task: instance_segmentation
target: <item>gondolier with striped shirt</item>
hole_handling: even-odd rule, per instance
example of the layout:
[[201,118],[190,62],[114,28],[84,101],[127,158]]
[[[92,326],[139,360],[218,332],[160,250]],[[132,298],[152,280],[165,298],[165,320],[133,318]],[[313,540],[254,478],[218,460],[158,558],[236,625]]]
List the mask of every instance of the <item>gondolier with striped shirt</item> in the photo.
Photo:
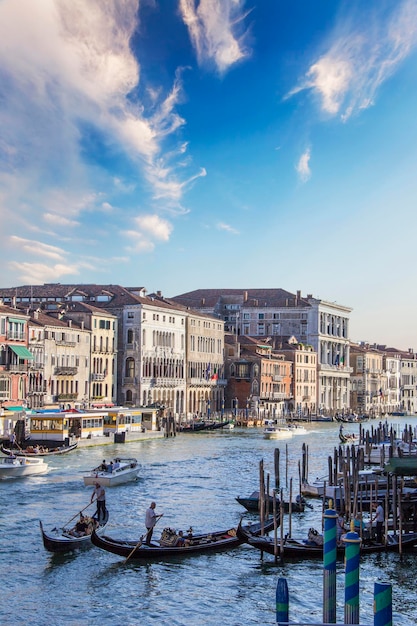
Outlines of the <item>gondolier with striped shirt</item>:
[[[104,487],[98,482],[96,482],[95,487],[91,496],[91,504],[96,496],[97,504],[97,510],[96,514],[97,516],[97,520],[100,521],[100,519],[105,519],[106,513],[105,499],[106,499]],[[101,516],[102,513],[102,518]]]
[[154,527],[156,523],[164,514],[157,515],[155,512],[156,502],[151,502],[150,507],[146,511],[145,520],[145,524],[147,531],[146,539],[145,541],[147,545],[151,545],[150,544],[152,537]]

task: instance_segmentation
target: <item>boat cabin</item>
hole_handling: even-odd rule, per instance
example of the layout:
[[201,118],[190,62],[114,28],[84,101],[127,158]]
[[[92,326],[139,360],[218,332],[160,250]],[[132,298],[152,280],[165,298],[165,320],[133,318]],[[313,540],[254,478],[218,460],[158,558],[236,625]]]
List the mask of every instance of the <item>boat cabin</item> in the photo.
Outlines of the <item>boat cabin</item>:
[[158,409],[138,408],[115,407],[115,408],[108,410],[107,414],[104,420],[104,431],[107,436],[115,433],[128,432],[143,432],[146,430],[158,430]]
[[44,441],[53,442],[57,444],[68,444],[76,438],[85,439],[104,435],[104,419],[107,414],[107,411],[95,412],[78,412],[73,409],[71,411],[65,412],[44,412],[40,411],[30,417],[30,439],[36,441]]

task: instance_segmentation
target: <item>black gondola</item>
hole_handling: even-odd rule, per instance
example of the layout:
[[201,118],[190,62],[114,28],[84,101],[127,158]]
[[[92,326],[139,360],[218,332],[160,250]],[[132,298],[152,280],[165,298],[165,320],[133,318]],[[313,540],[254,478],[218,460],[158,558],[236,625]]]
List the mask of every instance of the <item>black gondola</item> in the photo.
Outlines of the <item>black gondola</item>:
[[[170,529],[164,529],[160,541],[152,541],[148,547],[142,540],[132,541],[114,539],[105,535],[100,536],[96,532],[92,532],[91,541],[97,547],[127,559],[146,561],[154,559],[165,559],[170,557],[187,556],[204,553],[210,553],[235,548],[244,542],[237,534],[237,528],[232,528],[227,530],[195,535],[190,533],[184,537],[185,545],[176,545],[179,536]],[[264,533],[269,532],[274,529],[274,520],[270,519],[263,524]],[[261,523],[250,525],[254,536],[262,532]]]
[[[259,512],[259,491],[255,491],[248,497],[236,497],[236,501],[250,512]],[[314,508],[309,504],[305,500],[302,496],[300,501],[292,502],[291,509],[293,513],[299,513],[304,512],[306,506],[309,508]],[[268,495],[269,508],[269,512],[273,514],[274,500],[272,495]],[[284,513],[289,513],[290,506],[289,502],[283,502],[283,507]],[[276,504],[276,511],[280,511],[281,505],[279,498],[275,496]]]
[[[46,533],[40,520],[40,527],[43,543],[46,550],[55,553],[66,553],[80,548],[91,547],[91,534],[80,536],[73,535],[74,529],[60,528],[55,528]],[[108,510],[106,508],[105,517],[98,522],[98,525],[94,532],[99,534],[103,532],[108,522],[109,516]],[[91,519],[96,522],[98,520],[95,513]]]
[[[286,537],[283,542],[283,548],[282,553],[279,537],[277,543],[277,555],[285,559],[296,559],[323,558],[323,545],[316,543],[318,535],[316,530],[316,536],[310,539],[304,540],[298,540]],[[275,555],[275,545],[273,537],[255,535],[247,528],[239,524],[237,531],[237,535],[241,541],[247,543],[258,550]],[[400,538],[398,534],[388,534],[386,543],[378,543],[371,539],[364,539],[361,544],[360,553],[362,554],[384,552],[400,552]],[[401,549],[405,551],[413,548],[417,543],[417,533],[414,532],[410,533],[404,533],[401,537]],[[337,556],[344,559],[345,549],[343,542],[337,546]]]
[[53,448],[49,448],[41,446],[28,446],[25,448],[16,449],[6,448],[3,444],[0,448],[3,453],[7,455],[32,457],[41,457],[65,454],[77,448],[79,442],[76,442],[68,446],[64,445]]

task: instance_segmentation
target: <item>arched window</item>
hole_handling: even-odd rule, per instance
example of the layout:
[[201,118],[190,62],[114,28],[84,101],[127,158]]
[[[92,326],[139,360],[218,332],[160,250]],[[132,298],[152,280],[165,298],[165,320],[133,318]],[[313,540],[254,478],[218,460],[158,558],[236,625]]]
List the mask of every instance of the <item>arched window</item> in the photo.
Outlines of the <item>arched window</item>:
[[135,375],[135,363],[133,358],[128,358],[127,360],[126,358],[125,369],[125,376],[128,377],[134,377]]

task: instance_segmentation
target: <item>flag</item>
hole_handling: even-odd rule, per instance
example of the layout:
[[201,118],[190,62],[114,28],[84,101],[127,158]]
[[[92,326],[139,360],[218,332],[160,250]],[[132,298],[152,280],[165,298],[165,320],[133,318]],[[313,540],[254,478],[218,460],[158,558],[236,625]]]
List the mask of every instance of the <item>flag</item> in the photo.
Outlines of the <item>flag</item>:
[[214,368],[214,372],[212,376],[211,375],[211,380],[217,380],[218,378],[217,368]]
[[335,358],[335,365],[338,366],[340,362],[340,358],[338,353]]
[[207,381],[210,379],[210,374],[211,368],[210,364],[208,364],[205,372],[205,377]]

